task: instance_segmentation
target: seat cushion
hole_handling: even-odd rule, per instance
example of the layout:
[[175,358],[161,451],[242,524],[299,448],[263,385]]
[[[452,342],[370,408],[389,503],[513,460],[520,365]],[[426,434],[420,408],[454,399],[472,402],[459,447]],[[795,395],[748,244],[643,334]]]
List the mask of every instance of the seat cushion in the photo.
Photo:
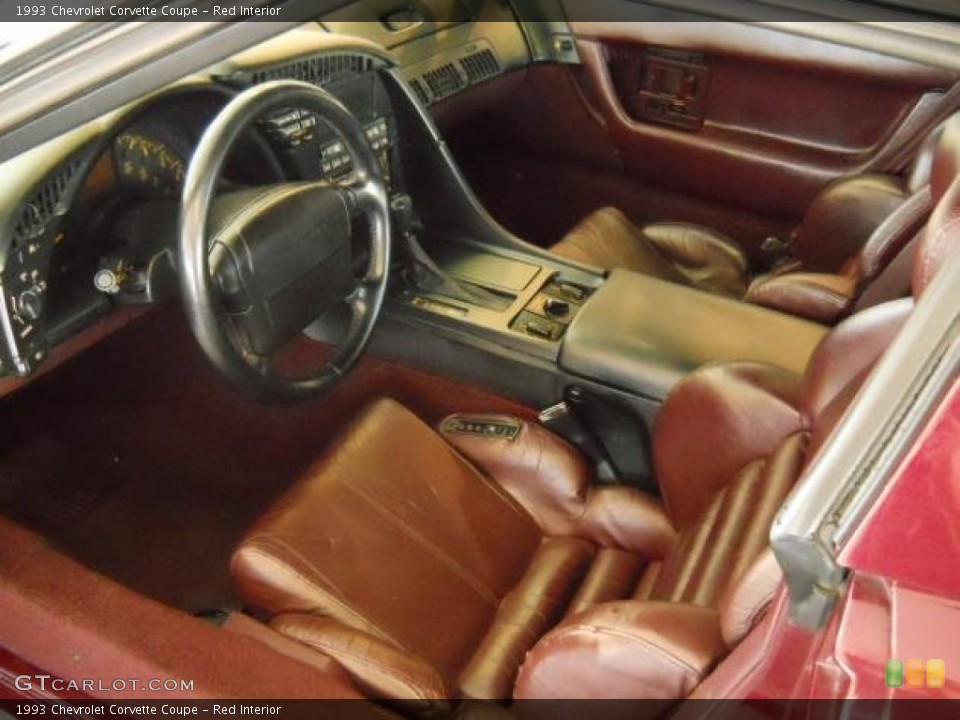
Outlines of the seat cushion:
[[683,284],[689,284],[687,280],[671,262],[659,252],[653,244],[645,241],[639,228],[617,208],[605,207],[588,216],[577,225],[558,243],[551,248],[552,252],[566,258],[605,269],[624,268]]
[[909,194],[902,179],[895,176],[880,174],[865,174],[843,179],[833,183],[821,191],[807,210],[791,244],[794,255],[801,261],[806,269],[813,272],[836,273],[847,259],[857,256],[869,238],[908,198]]
[[294,613],[323,616],[370,635],[431,665],[447,679],[455,679],[489,629],[502,601],[524,575],[543,538],[534,520],[501,489],[478,473],[425,424],[395,402],[383,399],[366,411],[334,449],[312,467],[249,532],[234,555],[231,568],[241,596],[254,607],[271,614]]
[[640,232],[645,240],[654,244],[659,252],[670,261],[691,286],[712,293],[740,299],[745,292],[748,280],[748,263],[745,255],[737,243],[723,234],[710,228],[689,223],[673,222],[663,222],[644,226]]
[[[578,537],[548,537],[531,514],[498,484],[480,473],[436,433],[395,402],[383,399],[367,410],[326,457],[311,467],[243,539],[231,566],[241,596],[252,606],[273,616],[274,629],[337,660],[369,697],[429,701],[457,696],[478,699],[509,699],[523,655],[562,618],[594,560],[596,544]],[[576,477],[576,458],[569,455],[562,464]],[[613,538],[621,526],[614,524],[596,533]],[[642,517],[663,518],[652,510]]]
[[726,650],[720,630],[720,617],[716,610],[675,603],[624,601],[600,605],[570,618],[544,638],[528,656],[520,673],[514,695],[518,699],[620,699],[673,700],[685,697],[698,685]]
[[760,556],[768,546],[770,528],[777,512],[800,475],[806,456],[808,435],[801,432],[786,438],[769,458],[753,460],[736,473],[734,480],[716,496],[697,520],[684,528],[675,547],[662,563],[655,563],[647,568],[634,596],[636,599],[666,601],[718,608],[723,594],[730,581],[741,576]]
[[852,309],[857,296],[857,278],[851,274],[835,274],[795,272],[791,273],[760,276],[751,283],[744,299],[748,302],[828,325],[835,324]]
[[461,673],[458,682],[460,695],[466,698],[487,700],[510,699],[518,670],[526,654],[546,632],[561,619],[594,556],[594,547],[588,543],[574,538],[548,538],[540,546],[524,576],[503,600],[489,629],[468,664]]
[[752,461],[766,457],[776,449],[784,439],[804,428],[801,410],[803,379],[798,375],[763,363],[738,362],[707,366],[690,375],[676,386],[657,417],[654,427],[654,460],[661,492],[670,517],[675,527],[682,529],[700,521],[712,501]]
[[550,250],[567,258],[606,269],[622,268],[722,295],[740,298],[746,290],[748,266],[745,256],[737,244],[719,232],[701,226],[685,223],[657,223],[640,228],[615,207],[605,207],[591,214],[580,223],[562,240]]

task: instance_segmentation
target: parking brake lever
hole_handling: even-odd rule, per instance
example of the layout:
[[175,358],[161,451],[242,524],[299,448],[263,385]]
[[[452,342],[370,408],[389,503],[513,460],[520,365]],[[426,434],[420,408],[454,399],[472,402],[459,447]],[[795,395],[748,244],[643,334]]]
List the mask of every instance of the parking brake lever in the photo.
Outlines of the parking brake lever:
[[417,237],[418,223],[410,196],[405,194],[396,194],[390,200],[391,217],[396,234],[401,240],[407,263],[405,278],[410,285],[416,289],[446,296],[477,306],[499,311],[503,306],[503,299],[481,288],[468,287],[455,279],[438,266],[423,248]]

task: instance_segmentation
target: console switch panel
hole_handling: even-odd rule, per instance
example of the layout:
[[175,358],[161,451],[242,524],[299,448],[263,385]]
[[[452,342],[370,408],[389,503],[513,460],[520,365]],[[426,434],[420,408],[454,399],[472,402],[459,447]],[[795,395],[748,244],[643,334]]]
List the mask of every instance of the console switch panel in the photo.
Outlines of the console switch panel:
[[511,324],[511,328],[530,337],[551,342],[559,341],[585,301],[589,298],[590,290],[582,286],[554,279],[547,283],[542,289],[527,305]]

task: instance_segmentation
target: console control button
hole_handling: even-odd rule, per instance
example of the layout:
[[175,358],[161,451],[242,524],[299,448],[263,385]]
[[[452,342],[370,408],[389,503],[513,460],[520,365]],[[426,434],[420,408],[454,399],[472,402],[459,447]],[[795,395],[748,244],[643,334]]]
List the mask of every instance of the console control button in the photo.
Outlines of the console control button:
[[584,301],[586,297],[586,290],[576,285],[568,283],[558,283],[557,286],[562,296],[579,303]]
[[552,342],[559,340],[562,336],[566,328],[565,324],[550,319],[540,314],[536,314],[524,309],[510,325],[513,330],[536,339]]

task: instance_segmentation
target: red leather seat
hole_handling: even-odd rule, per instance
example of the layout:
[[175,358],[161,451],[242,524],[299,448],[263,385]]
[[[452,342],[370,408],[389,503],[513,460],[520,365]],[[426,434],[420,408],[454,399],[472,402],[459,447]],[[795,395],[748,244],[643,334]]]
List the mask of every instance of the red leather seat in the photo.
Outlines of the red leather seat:
[[[363,413],[332,450],[316,462],[243,539],[231,563],[238,589],[249,605],[270,617],[270,627],[336,660],[370,698],[421,700],[427,706],[452,698],[634,697],[680,699],[690,692],[758,620],[780,581],[767,547],[772,518],[809,459],[830,434],[872,367],[908,317],[914,300],[906,298],[858,314],[828,333],[803,376],[757,363],[716,364],[689,375],[668,398],[654,427],[654,459],[663,501],[626,487],[594,487],[583,459],[573,449],[538,426],[523,424],[516,439],[464,433],[463,417],[448,420],[437,433],[393,401],[383,399]],[[940,201],[921,243],[914,273],[914,294],[921,294],[944,259],[960,245],[958,158],[934,168],[932,191]]]
[[[638,227],[618,209],[606,206],[586,218],[551,250],[558,255],[602,268],[625,268],[714,293],[725,295],[831,325],[860,306],[857,301],[865,291],[893,263],[922,227],[932,208],[929,174],[934,154],[954,154],[960,141],[960,115],[930,136],[905,177],[877,174],[853,176],[831,184],[815,199],[790,241],[789,256],[769,272],[753,276],[744,250],[733,240],[710,228],[679,222],[665,222]],[[893,292],[906,290],[905,284]]]

